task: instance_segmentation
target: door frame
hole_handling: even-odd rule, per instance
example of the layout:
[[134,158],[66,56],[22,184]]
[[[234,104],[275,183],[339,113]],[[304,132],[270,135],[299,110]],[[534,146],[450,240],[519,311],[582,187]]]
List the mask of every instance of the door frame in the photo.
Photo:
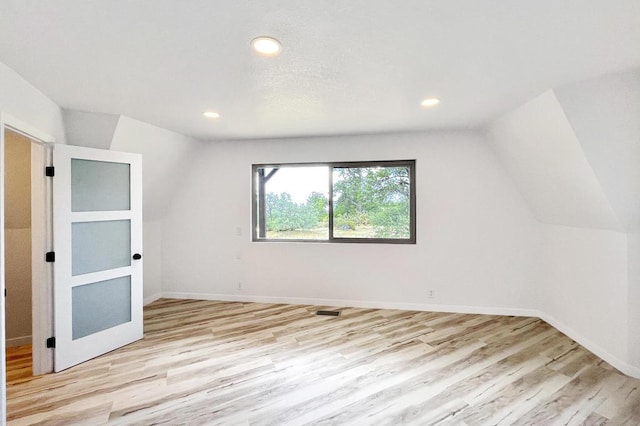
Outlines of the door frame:
[[[55,138],[33,126],[5,112],[0,112],[0,232],[2,236],[0,240],[0,296],[0,317],[2,321],[0,328],[0,411],[0,424],[4,425],[6,421],[6,366],[5,351],[6,347],[5,322],[5,269],[4,224],[4,166],[5,130],[17,132],[31,139],[32,145],[32,282],[45,282],[44,286],[32,285],[32,341],[39,344],[33,344],[33,371],[34,375],[53,371],[53,351],[46,348],[45,339],[51,335],[53,329],[52,290],[52,264],[43,262],[44,254],[52,244],[51,182],[44,178],[43,166],[51,163],[51,144],[55,143]],[[38,155],[33,143],[42,145],[42,155]]]

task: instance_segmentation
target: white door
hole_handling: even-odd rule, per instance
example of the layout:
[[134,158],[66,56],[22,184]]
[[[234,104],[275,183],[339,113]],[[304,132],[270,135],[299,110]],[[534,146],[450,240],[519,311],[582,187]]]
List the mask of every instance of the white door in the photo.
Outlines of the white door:
[[142,176],[140,155],[56,144],[53,151],[54,175],[53,180],[53,235],[55,259],[48,259],[54,261],[54,277],[53,292],[55,348],[54,353],[54,371],[60,371],[142,338],[143,334],[142,243]]

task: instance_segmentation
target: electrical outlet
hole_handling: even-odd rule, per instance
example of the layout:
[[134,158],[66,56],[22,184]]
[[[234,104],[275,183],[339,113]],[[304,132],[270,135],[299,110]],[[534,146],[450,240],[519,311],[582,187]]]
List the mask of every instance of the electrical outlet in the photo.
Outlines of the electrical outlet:
[[431,298],[430,299],[437,297],[435,295],[435,290],[431,289],[430,288],[427,292],[427,298]]
[[242,236],[242,229],[241,227],[237,227],[236,226],[235,231],[236,236]]
[[242,284],[243,283],[239,282],[237,284],[237,288],[240,292],[242,289]]

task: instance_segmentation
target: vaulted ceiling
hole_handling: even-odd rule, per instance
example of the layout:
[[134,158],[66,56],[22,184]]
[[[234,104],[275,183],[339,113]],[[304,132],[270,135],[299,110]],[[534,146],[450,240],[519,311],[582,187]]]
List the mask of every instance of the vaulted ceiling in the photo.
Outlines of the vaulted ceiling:
[[[554,87],[640,66],[640,2],[636,0],[547,0],[525,1],[481,0],[406,0],[402,1],[364,0],[335,1],[319,0],[212,1],[208,0],[111,0],[107,1],[67,0],[0,0],[0,59],[65,109],[123,115],[201,139],[257,138],[479,127]],[[250,40],[263,34],[278,38],[284,47],[279,57],[261,57],[250,49]],[[441,105],[427,109],[419,107],[422,99],[433,96],[441,98]],[[222,116],[212,121],[201,116],[204,110],[215,110]],[[554,99],[540,100],[553,106]]]
[[503,163],[539,222],[585,228],[593,228],[632,232],[640,232],[640,125],[640,68],[569,84],[547,91],[497,119],[487,126],[487,140]]

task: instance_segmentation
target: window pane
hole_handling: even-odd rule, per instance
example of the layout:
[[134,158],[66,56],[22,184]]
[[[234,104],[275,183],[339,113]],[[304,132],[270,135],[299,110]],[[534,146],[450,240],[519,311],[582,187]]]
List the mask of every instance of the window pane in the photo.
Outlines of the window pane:
[[271,167],[257,168],[257,172],[255,177],[258,190],[257,220],[258,238],[268,239],[328,240],[328,178],[329,168],[325,166],[289,166],[287,167]]
[[333,192],[334,208],[333,235],[337,238],[399,239],[411,239],[410,188],[410,167],[335,167],[333,171]]
[[415,229],[415,160],[392,160],[385,161],[303,164],[253,165],[253,240],[320,240],[332,242],[400,243],[416,244]]

